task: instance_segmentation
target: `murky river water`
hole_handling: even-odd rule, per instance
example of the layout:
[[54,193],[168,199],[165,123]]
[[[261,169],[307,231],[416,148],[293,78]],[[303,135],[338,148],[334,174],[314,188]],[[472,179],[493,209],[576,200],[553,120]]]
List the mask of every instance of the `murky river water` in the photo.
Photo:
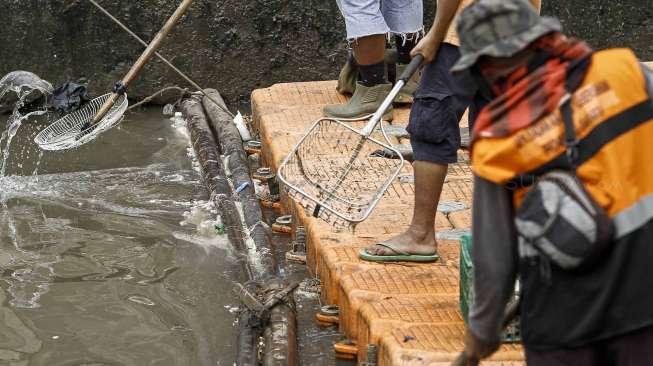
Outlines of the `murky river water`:
[[[231,291],[235,281],[242,281],[241,272],[235,265],[228,241],[200,224],[215,217],[206,203],[207,195],[198,173],[191,162],[185,130],[163,117],[159,108],[128,114],[120,128],[109,131],[93,142],[73,151],[41,153],[31,139],[46,122],[31,120],[22,124],[11,144],[6,163],[6,176],[0,178],[0,365],[22,366],[29,365],[232,365],[235,358],[234,310],[239,303]],[[334,360],[332,344],[341,337],[336,327],[324,328],[314,325],[313,316],[319,307],[317,294],[298,291],[296,298],[298,310],[299,356],[302,365],[351,365]],[[287,237],[275,234],[273,239],[284,276],[300,280],[308,276],[303,265],[285,264],[283,253],[290,248]],[[6,116],[0,116],[0,134],[4,128]]]
[[[0,365],[231,365],[235,357],[232,306],[238,302],[230,294],[235,274],[231,272],[227,238],[199,232],[193,224],[181,225],[185,214],[208,198],[187,156],[187,138],[157,111],[128,114],[121,128],[110,131],[95,142],[73,151],[41,154],[31,140],[38,128],[34,121],[23,123],[12,143],[5,177],[0,177]],[[0,125],[4,129],[4,117]]]

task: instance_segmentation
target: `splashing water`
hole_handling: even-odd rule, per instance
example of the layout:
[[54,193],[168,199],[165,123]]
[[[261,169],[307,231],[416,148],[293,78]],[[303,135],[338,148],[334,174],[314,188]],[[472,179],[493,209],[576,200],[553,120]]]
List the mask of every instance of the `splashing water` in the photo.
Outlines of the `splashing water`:
[[[17,130],[5,175],[0,177],[0,298],[4,320],[0,320],[0,328],[7,329],[0,351],[0,364],[76,364],[83,360],[88,364],[142,365],[155,363],[168,365],[229,365],[233,363],[234,345],[233,315],[229,310],[238,300],[230,294],[233,281],[240,280],[238,257],[232,253],[227,236],[216,233],[217,213],[203,187],[201,177],[187,157],[188,139],[171,123],[152,110],[142,110],[128,116],[130,123],[108,132],[104,142],[65,153],[40,153],[30,145],[32,135],[40,126],[30,120]],[[18,332],[8,313],[16,314],[26,324]],[[7,130],[1,148],[5,148],[9,134]],[[33,349],[23,345],[33,340]],[[1,121],[0,135],[6,129]]]
[[[36,78],[27,83],[16,83],[15,80],[25,79],[29,79],[29,73],[15,72],[8,74],[0,80],[0,101],[15,96],[16,100],[12,113],[7,122],[7,127],[0,137],[0,151],[2,151],[2,160],[0,164],[0,178],[5,176],[7,163],[10,153],[11,143],[18,130],[23,122],[33,116],[42,115],[47,112],[45,104],[38,110],[22,115],[20,109],[24,107],[35,95],[40,95],[44,96],[50,94],[53,89],[52,85],[46,81]],[[17,232],[15,221],[5,199],[0,192],[0,201],[3,211],[3,217],[8,224],[9,236],[15,248],[20,251],[19,237]],[[2,144],[5,140],[4,149]]]
[[[5,176],[7,163],[10,153],[11,143],[18,130],[24,121],[33,116],[44,115],[47,111],[45,104],[39,109],[22,115],[20,109],[24,107],[35,94],[47,95],[51,93],[53,89],[52,85],[46,81],[39,79],[33,81],[27,84],[17,84],[9,80],[16,77],[16,73],[11,73],[0,79],[0,100],[2,100],[11,93],[15,94],[17,98],[12,114],[7,122],[7,127],[0,137],[0,151],[3,151],[2,161],[0,164],[0,177]],[[5,140],[4,148],[2,144]]]
[[35,176],[37,180],[38,178],[38,169],[39,167],[44,154],[43,150],[39,150],[39,154],[37,158],[36,164],[32,173],[32,176]]

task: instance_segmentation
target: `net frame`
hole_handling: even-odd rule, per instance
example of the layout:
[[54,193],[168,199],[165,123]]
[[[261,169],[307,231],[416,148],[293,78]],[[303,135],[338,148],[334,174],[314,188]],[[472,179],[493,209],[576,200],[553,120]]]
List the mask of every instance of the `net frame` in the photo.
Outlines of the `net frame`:
[[43,150],[54,151],[76,148],[93,140],[100,134],[117,125],[123,120],[123,116],[128,106],[128,99],[126,94],[120,95],[106,115],[97,124],[89,125],[103,104],[108,100],[112,93],[107,93],[90,101],[80,109],[65,116],[51,124],[36,135],[34,139],[35,143]]
[[[310,216],[317,217],[338,228],[350,228],[367,219],[404,167],[405,161],[402,155],[390,142],[381,124],[384,142],[371,136],[366,137],[358,130],[350,126],[351,120],[344,122],[336,119],[322,118],[314,122],[307,132],[296,144],[280,165],[277,174],[285,192],[303,207]],[[384,150],[392,152],[396,159],[391,159],[370,153]],[[339,131],[336,135],[330,135],[324,130]],[[308,163],[318,166],[303,167]],[[320,150],[326,150],[326,154],[319,154]],[[367,186],[359,179],[366,179]],[[315,146],[316,142],[326,146]]]

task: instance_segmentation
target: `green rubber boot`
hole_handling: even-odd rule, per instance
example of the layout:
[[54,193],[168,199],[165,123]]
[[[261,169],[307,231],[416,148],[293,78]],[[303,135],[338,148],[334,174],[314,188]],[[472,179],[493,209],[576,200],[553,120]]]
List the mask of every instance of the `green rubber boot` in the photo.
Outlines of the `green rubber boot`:
[[[419,81],[421,73],[418,71],[413,74],[413,75],[407,82],[403,88],[400,91],[394,101],[394,103],[401,104],[409,104],[413,102],[413,96],[419,85]],[[397,79],[404,71],[408,65],[402,64],[397,64],[396,69]]]
[[[388,83],[384,84],[380,84],[368,87],[356,82],[356,88],[354,93],[350,100],[346,104],[330,105],[325,106],[323,110],[324,114],[328,117],[339,119],[344,119],[365,118],[372,115],[380,106],[392,88],[392,84]],[[391,105],[382,117],[385,121],[391,121],[393,114]]]
[[389,66],[396,63],[398,55],[396,50],[394,49],[386,49],[384,55],[384,62],[385,62],[387,66]]
[[[339,74],[338,83],[336,89],[339,94],[353,94],[355,90],[358,78],[359,68],[353,56],[351,54]],[[384,56],[384,61],[388,67],[391,65],[396,63],[397,53],[395,49],[386,49]]]
[[358,66],[355,61],[352,54],[350,56],[340,72],[336,89],[338,93],[343,94],[353,94],[355,90],[359,71]]

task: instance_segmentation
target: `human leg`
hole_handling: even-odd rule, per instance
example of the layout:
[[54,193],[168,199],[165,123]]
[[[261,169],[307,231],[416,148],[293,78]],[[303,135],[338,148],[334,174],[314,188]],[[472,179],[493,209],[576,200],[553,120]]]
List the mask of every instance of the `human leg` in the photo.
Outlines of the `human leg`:
[[[348,38],[352,46],[355,61],[350,59],[340,73],[337,89],[341,93],[353,92],[353,96],[346,105],[330,105],[325,107],[324,111],[327,116],[338,118],[361,118],[372,114],[380,105],[391,89],[391,85],[387,82],[384,58],[385,52],[385,36],[389,33],[398,34],[401,38],[401,46],[412,49],[410,44],[413,38],[421,34],[423,27],[423,10],[421,1],[413,0],[338,0],[339,6],[344,16],[347,27]],[[360,72],[360,82],[354,85],[355,75],[355,64]],[[392,115],[390,110],[384,115],[384,119],[391,119]],[[357,92],[359,84],[365,86]],[[386,31],[380,33],[381,28]],[[412,82],[407,90],[414,84]],[[406,93],[402,89],[402,95]]]
[[[383,100],[391,90],[392,86],[387,80],[384,58],[385,52],[385,34],[376,34],[358,38],[352,41],[353,54],[360,74],[360,81],[358,81],[351,99],[346,104],[330,105],[325,106],[324,111],[325,115],[331,117],[344,119],[355,118],[362,118],[372,115],[380,106]],[[392,120],[392,110],[390,107],[384,115],[384,119],[388,120]]]
[[343,94],[353,94],[355,90],[356,84],[358,80],[358,73],[359,75],[358,65],[352,52],[351,51],[346,62],[339,74],[338,81],[336,89],[338,93]]
[[458,123],[461,113],[455,113],[452,107],[453,97],[439,98],[420,98],[415,100],[411,112],[408,130],[411,135],[411,140],[415,161],[413,165],[415,184],[414,209],[410,225],[404,232],[381,243],[367,248],[366,252],[373,255],[383,256],[392,255],[392,251],[416,254],[432,254],[437,253],[437,243],[435,237],[435,218],[439,201],[449,164],[457,161],[457,152],[460,142]]
[[[385,36],[389,29],[380,10],[381,6],[381,0],[340,0],[339,5],[344,17],[347,28],[347,36],[352,47],[354,58],[361,80],[352,87],[348,85],[347,81],[351,82],[354,77],[351,73],[353,63],[349,63],[349,70],[342,70],[350,75],[340,75],[344,82],[339,82],[338,90],[347,91],[354,89],[352,97],[346,104],[328,105],[323,110],[326,116],[340,119],[363,118],[372,115],[380,106],[383,100],[389,92],[392,86],[386,78],[384,58],[385,46]],[[386,120],[392,119],[392,110],[390,109],[383,115]]]
[[[396,77],[398,77],[404,72],[411,60],[410,52],[417,44],[421,36],[421,32],[404,35],[395,35],[395,43],[398,56],[396,66]],[[395,99],[395,103],[405,104],[413,102],[413,96],[418,87],[419,83],[420,73],[416,72],[407,82]]]
[[366,252],[371,255],[382,256],[395,255],[402,252],[406,253],[424,255],[432,255],[437,253],[437,243],[435,239],[435,232],[434,225],[437,206],[447,172],[448,165],[434,163],[426,161],[417,161],[413,163],[415,182],[415,192],[413,217],[407,230],[400,234],[381,243],[367,248]]
[[383,0],[381,4],[381,12],[385,21],[388,26],[390,33],[401,36],[409,37],[414,34],[419,34],[423,33],[424,26],[423,13],[423,1],[419,0]]
[[[382,6],[381,10],[391,32],[394,36],[395,40],[395,45],[398,55],[396,67],[396,73],[397,77],[402,74],[411,60],[410,53],[422,36],[424,31],[423,22],[423,1],[419,0],[384,0]],[[396,103],[412,103],[413,99],[413,95],[418,86],[419,80],[419,73],[415,73],[412,78],[408,81],[395,100]]]
[[[353,94],[355,91],[357,82],[359,81],[359,66],[355,58],[352,50],[349,55],[347,61],[341,70],[339,74],[336,90],[341,94]],[[386,47],[384,54],[384,62],[387,70],[387,80],[391,81],[395,79],[396,71],[389,66],[397,64],[397,51],[393,49],[387,49]]]
[[377,245],[366,248],[366,253],[381,256],[386,256],[398,252],[421,254],[432,254],[437,252],[437,243],[435,237],[435,218],[438,204],[449,164],[457,162],[457,152],[460,145],[460,137],[459,122],[465,109],[470,102],[469,98],[456,95],[452,91],[452,78],[448,70],[458,56],[457,50],[452,46],[444,48],[433,63],[427,65],[422,76],[422,82],[411,110],[408,131],[410,135],[415,161],[413,165],[415,178],[415,205],[410,225],[404,232]]

